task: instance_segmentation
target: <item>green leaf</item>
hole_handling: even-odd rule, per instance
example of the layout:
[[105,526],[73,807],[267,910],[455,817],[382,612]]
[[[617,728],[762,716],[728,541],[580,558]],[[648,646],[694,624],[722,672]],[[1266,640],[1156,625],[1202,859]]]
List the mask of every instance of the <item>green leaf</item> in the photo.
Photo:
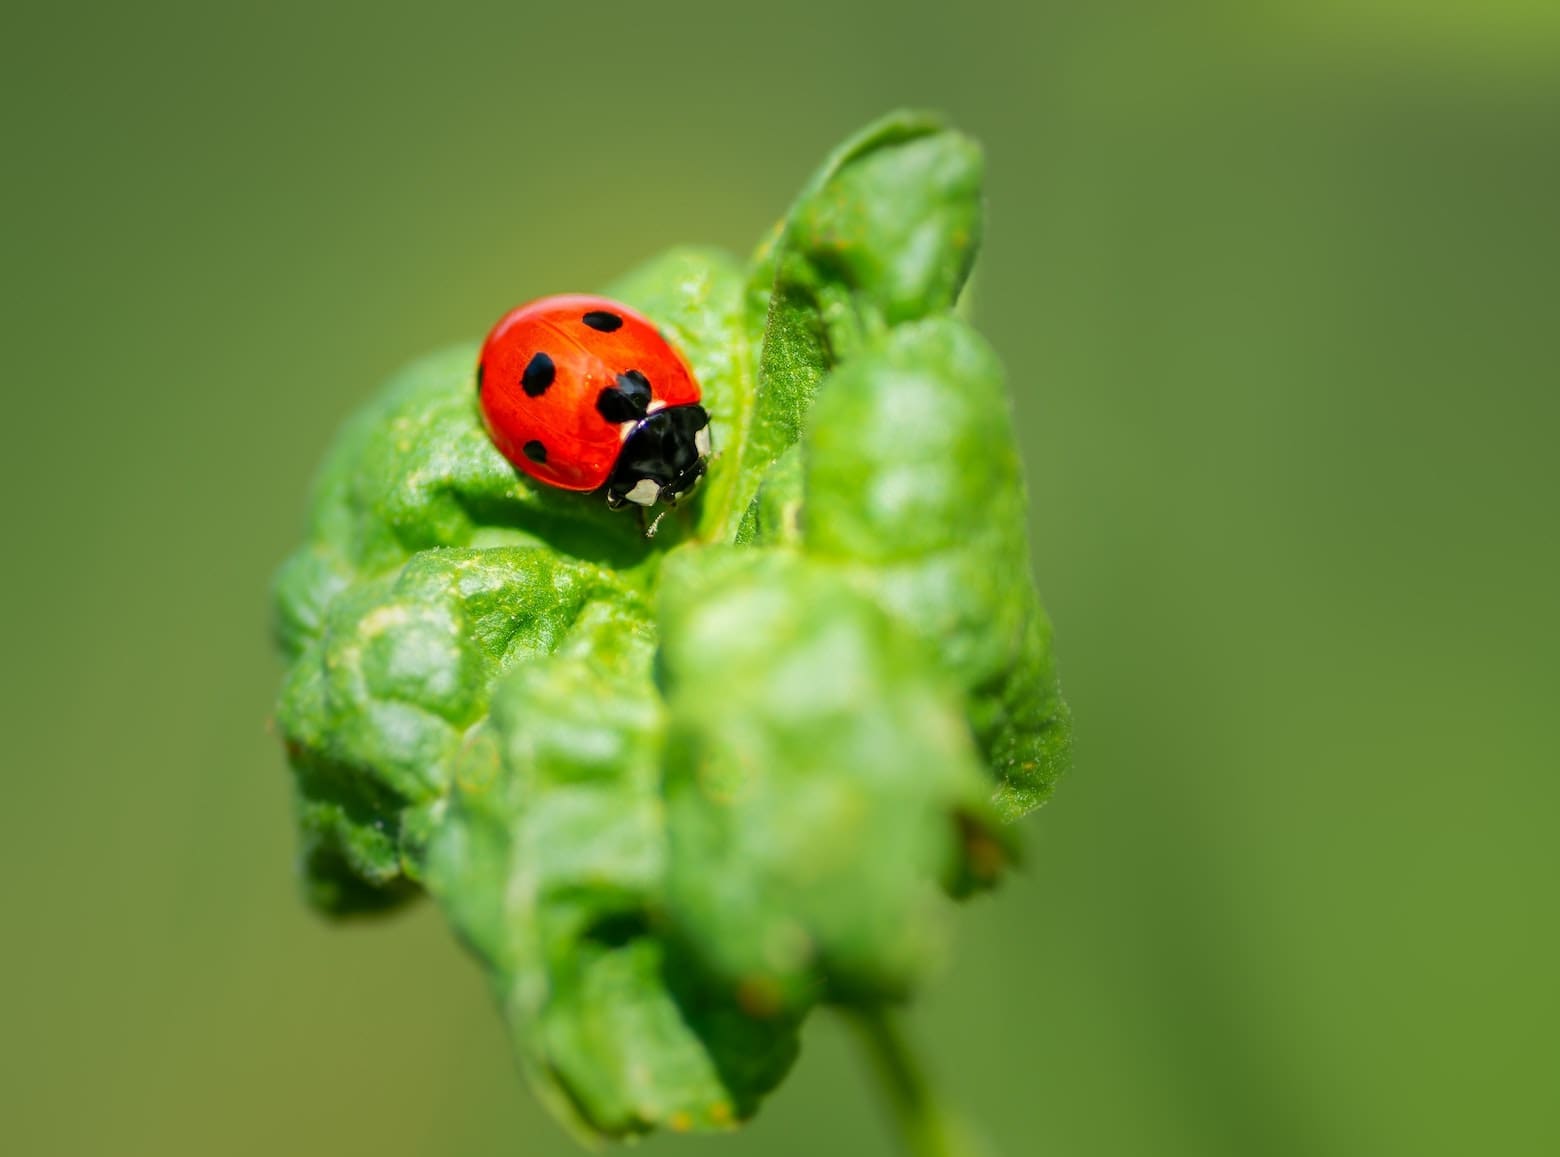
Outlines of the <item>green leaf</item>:
[[980,811],[990,790],[975,753],[957,695],[926,666],[921,649],[831,570],[779,551],[683,551],[668,561],[661,599],[661,682],[671,717],[664,780],[672,839],[666,901],[669,918],[713,976],[757,1016],[802,1011],[818,999],[872,1002],[906,995],[942,954],[944,899],[938,886],[960,855],[956,814]]
[[420,876],[416,842],[407,839],[412,812],[444,797],[465,733],[486,714],[490,685],[501,672],[547,653],[593,599],[633,604],[631,592],[615,586],[605,573],[536,548],[432,550],[415,556],[396,571],[355,585],[330,602],[318,632],[294,657],[277,716],[297,775],[308,887],[321,906],[338,911],[376,907],[405,893],[396,888],[403,876]]
[[760,251],[747,296],[750,324],[763,316],[761,350],[757,366],[758,397],[746,454],[755,477],[747,494],[755,492],[758,476],[800,438],[813,397],[824,374],[891,326],[952,309],[969,272],[981,237],[983,160],[977,144],[925,113],[898,113],[879,121],[837,149],[814,176],[791,209],[780,231]]
[[650,679],[653,637],[641,618],[599,603],[555,655],[519,668],[495,689],[491,725],[470,749],[431,852],[429,883],[464,938],[484,961],[532,1078],[562,1115],[581,1129],[629,1135],[659,1126],[722,1128],[747,1115],[787,1068],[796,1049],[794,1023],[759,1024],[741,1016],[733,1003],[678,991],[659,917],[665,872],[666,832],[660,769],[665,711]]
[[964,323],[947,316],[897,328],[877,346],[836,371],[818,398],[805,448],[805,548],[814,557],[837,562],[907,630],[918,636],[967,693],[970,722],[1000,784],[999,797],[1005,817],[1012,819],[1042,802],[1069,759],[1069,718],[1050,662],[1050,627],[1031,580],[1023,480],[1000,363],[985,342]]
[[655,540],[600,499],[538,486],[503,460],[483,430],[474,389],[475,345],[434,354],[404,371],[341,432],[315,486],[306,540],[275,578],[273,627],[287,667],[276,718],[296,780],[305,892],[328,914],[381,911],[428,891],[485,969],[527,1075],[556,1114],[583,1138],[730,1127],[751,1115],[795,1059],[800,1021],[820,1001],[870,1010],[913,994],[944,955],[952,898],[994,881],[1018,850],[1002,823],[1041,802],[1068,757],[1068,721],[1051,662],[1050,628],[1030,580],[1023,486],[998,361],[956,312],[979,238],[981,158],[974,144],[928,115],[897,113],[835,151],[748,267],[709,249],[676,248],[607,289],[651,318],[691,364],[709,411],[715,451],[704,485],[665,519]]

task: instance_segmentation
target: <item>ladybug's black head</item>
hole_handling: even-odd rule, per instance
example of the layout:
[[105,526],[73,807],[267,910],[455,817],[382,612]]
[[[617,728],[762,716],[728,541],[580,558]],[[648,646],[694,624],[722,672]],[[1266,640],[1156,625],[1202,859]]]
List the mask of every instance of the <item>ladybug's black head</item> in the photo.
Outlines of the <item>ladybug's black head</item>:
[[607,484],[608,505],[616,510],[631,502],[648,508],[663,500],[672,503],[693,488],[705,471],[710,446],[708,414],[699,404],[687,404],[660,409],[640,421],[624,444]]

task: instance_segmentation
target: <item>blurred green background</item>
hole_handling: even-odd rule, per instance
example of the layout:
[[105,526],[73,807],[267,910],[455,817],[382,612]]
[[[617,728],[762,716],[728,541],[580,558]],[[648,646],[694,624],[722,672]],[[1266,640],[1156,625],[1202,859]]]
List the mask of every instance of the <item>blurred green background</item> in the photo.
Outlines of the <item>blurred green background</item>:
[[[228,5],[9,6],[3,20],[6,451],[4,940],[0,961],[0,1148],[19,1154],[567,1154],[575,1151],[521,1084],[479,975],[432,910],[345,930],[322,924],[296,898],[287,775],[266,721],[280,671],[266,638],[267,580],[300,533],[307,483],[336,426],[391,370],[429,348],[479,335],[504,308],[534,295],[594,286],[671,243],[703,240],[746,251],[836,140],[894,105],[940,107],[988,146],[990,219],[976,294],[981,324],[1009,364],[1031,482],[1037,561],[1078,731],[1077,770],[1027,828],[1028,873],[964,913],[955,964],[911,1017],[935,1069],[1001,1155],[1551,1154],[1560,1151],[1556,804],[1557,279],[1560,262],[1560,7],[1535,4],[896,4]],[[890,1154],[891,1134],[842,1028],[818,1017],[798,1069],[749,1130],[733,1139],[651,1141],[653,1154]]]

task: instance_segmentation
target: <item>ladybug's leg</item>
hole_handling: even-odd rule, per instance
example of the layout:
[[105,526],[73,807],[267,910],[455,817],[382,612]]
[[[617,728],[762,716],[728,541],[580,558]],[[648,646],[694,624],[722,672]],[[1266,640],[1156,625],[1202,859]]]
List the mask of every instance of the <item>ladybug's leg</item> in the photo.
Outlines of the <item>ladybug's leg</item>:
[[667,513],[664,509],[651,521],[647,525],[648,507],[636,504],[637,515],[643,535],[647,540],[655,537],[660,523]]

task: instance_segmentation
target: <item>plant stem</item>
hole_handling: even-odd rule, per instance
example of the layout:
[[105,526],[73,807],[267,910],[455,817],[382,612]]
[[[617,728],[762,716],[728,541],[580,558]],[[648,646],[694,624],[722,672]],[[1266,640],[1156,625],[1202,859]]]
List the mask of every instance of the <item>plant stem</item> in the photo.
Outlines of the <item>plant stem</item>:
[[855,1027],[880,1082],[884,1088],[908,1154],[914,1157],[984,1157],[984,1150],[975,1142],[955,1112],[936,1095],[910,1044],[890,1010],[880,1007],[848,1009],[846,1019]]

